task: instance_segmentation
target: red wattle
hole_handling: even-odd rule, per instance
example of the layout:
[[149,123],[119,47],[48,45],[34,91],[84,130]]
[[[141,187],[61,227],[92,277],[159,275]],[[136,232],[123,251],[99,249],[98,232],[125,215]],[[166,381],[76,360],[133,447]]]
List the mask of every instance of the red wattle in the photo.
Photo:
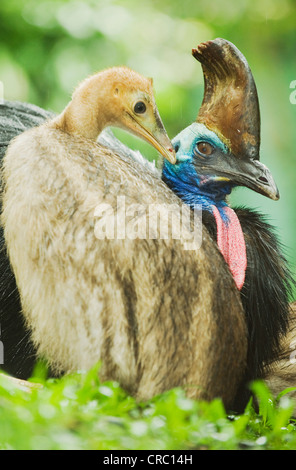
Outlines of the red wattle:
[[217,244],[224,258],[227,263],[232,274],[238,289],[240,290],[244,283],[247,264],[246,247],[244,237],[239,220],[235,212],[230,207],[226,206],[223,210],[228,220],[227,222],[224,222],[216,206],[212,206],[217,226]]

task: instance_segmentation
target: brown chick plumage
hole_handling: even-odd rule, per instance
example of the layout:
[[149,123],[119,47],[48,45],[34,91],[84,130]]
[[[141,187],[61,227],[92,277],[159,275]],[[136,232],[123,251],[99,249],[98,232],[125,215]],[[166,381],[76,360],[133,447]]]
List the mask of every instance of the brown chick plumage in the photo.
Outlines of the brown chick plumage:
[[73,135],[78,135],[85,138],[95,140],[105,127],[112,126],[119,127],[147,141],[152,145],[166,158],[175,164],[175,154],[160,117],[154,98],[152,80],[144,77],[136,72],[126,67],[113,67],[96,74],[83,81],[74,92],[71,101],[62,113],[51,122],[53,126]]
[[[124,158],[96,143],[91,135],[74,131],[78,121],[70,128],[66,110],[60,117],[25,132],[11,142],[4,158],[2,177],[4,187],[2,221],[8,253],[20,294],[24,317],[39,355],[47,360],[52,370],[59,373],[88,368],[100,360],[102,364],[100,371],[102,379],[116,380],[127,390],[142,401],[175,386],[183,386],[190,397],[208,399],[219,396],[230,407],[244,373],[247,347],[245,320],[239,294],[218,250],[206,232],[198,249],[186,249],[188,239],[192,238],[192,227],[182,230],[178,239],[173,238],[180,220],[170,216],[172,206],[174,214],[189,210],[157,176],[139,163]],[[112,226],[112,214],[120,221],[122,214],[122,197],[127,208],[140,203],[141,210],[155,205],[159,208],[157,225],[153,227],[153,236],[135,239],[128,237],[102,237],[97,228]],[[151,216],[142,217],[140,212],[126,221],[138,224],[138,233],[144,233]],[[160,229],[167,224],[169,236],[161,238]],[[111,212],[111,220],[101,209],[104,204]]]

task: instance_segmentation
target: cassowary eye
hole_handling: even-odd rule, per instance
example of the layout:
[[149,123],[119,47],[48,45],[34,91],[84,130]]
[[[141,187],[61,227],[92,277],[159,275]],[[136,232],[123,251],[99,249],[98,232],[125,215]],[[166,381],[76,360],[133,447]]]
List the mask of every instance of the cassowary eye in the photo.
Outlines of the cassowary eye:
[[145,113],[146,109],[146,106],[144,102],[140,101],[138,102],[134,105],[134,112],[137,114],[141,114]]
[[195,148],[194,152],[197,156],[200,155],[205,156],[209,156],[213,153],[214,149],[214,147],[210,144],[207,142],[198,142]]

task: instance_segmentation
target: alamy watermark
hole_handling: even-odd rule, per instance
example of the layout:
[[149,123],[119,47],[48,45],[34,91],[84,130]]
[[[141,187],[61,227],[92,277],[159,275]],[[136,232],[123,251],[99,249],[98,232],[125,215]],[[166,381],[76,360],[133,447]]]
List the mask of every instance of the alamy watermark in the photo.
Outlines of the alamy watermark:
[[96,220],[94,229],[96,238],[99,239],[121,240],[126,239],[130,240],[143,239],[159,239],[168,240],[170,239],[179,240],[185,250],[196,250],[200,248],[202,243],[202,209],[201,205],[196,205],[192,211],[187,205],[169,204],[128,204],[125,196],[118,196],[115,207],[107,203],[102,203],[97,206],[94,213]]
[[296,103],[296,80],[292,80],[294,81],[291,81],[290,85],[290,89],[293,89],[293,91],[291,92],[289,97],[290,103],[295,105]]

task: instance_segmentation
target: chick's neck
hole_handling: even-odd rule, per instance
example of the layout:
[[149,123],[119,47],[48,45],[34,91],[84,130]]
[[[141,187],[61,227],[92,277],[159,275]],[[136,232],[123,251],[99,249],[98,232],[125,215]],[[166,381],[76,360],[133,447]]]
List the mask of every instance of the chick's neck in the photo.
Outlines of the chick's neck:
[[69,134],[78,135],[84,138],[95,140],[105,127],[112,124],[112,113],[114,113],[114,107],[111,102],[110,84],[106,83],[103,75],[99,74],[84,81],[74,93],[71,101],[60,115],[54,121],[56,126]]

